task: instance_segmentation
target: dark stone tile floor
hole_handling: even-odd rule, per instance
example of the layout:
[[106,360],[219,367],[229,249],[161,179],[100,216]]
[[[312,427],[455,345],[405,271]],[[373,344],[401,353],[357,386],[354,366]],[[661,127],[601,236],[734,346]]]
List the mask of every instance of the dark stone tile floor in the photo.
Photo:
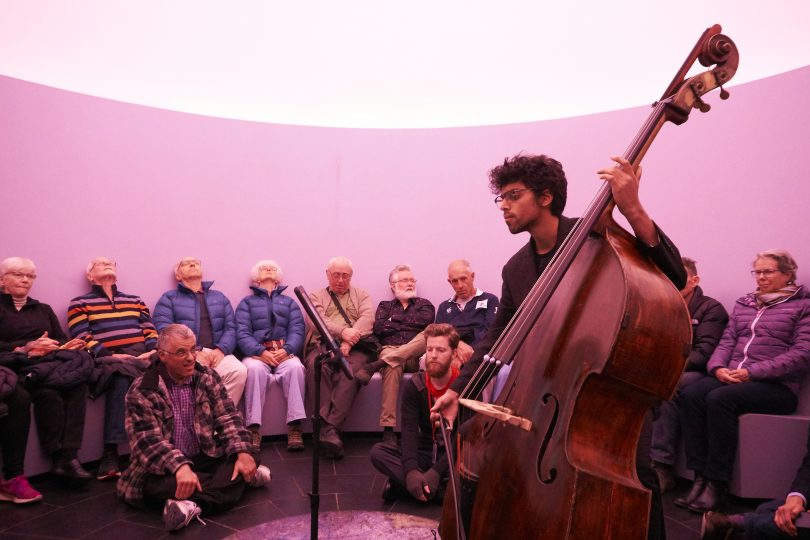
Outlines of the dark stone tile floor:
[[[308,494],[311,488],[312,468],[311,441],[307,440],[307,449],[300,453],[287,453],[283,441],[265,439],[262,448],[262,461],[272,469],[273,479],[268,489],[249,489],[239,506],[224,514],[205,518],[207,527],[195,522],[183,531],[169,534],[163,531],[160,511],[130,508],[115,497],[114,483],[93,481],[73,486],[46,474],[31,478],[32,484],[44,494],[44,501],[30,505],[0,504],[0,540],[41,539],[93,539],[142,540],[174,537],[215,539],[223,538],[273,520],[309,513],[310,505]],[[395,512],[439,520],[441,506],[421,504],[404,499],[386,505],[379,496],[385,479],[373,469],[368,457],[371,446],[379,440],[379,435],[346,437],[346,458],[336,461],[321,459],[320,464],[320,510],[325,511],[356,511]],[[668,540],[695,540],[699,538],[700,516],[675,506],[672,501],[688,489],[688,482],[682,481],[675,490],[663,496]],[[749,511],[759,502],[732,498],[729,507],[734,511]]]

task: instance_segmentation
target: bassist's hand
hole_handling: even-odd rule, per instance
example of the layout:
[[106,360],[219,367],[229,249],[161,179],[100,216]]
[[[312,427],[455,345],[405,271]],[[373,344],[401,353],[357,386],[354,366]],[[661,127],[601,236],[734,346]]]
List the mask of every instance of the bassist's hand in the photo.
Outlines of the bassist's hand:
[[458,395],[455,391],[448,389],[443,396],[436,401],[431,409],[431,421],[435,423],[439,421],[440,415],[445,418],[451,427],[452,427],[458,412]]

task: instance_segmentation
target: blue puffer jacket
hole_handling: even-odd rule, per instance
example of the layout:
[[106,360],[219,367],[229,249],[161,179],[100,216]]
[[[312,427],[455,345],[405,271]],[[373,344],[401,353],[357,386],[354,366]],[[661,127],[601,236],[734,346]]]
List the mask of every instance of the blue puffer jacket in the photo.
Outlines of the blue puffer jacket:
[[737,300],[729,322],[718,345],[708,362],[707,371],[712,374],[717,368],[748,369],[750,380],[779,382],[798,392],[799,384],[804,375],[810,372],[810,294],[803,285],[791,296],[779,302],[757,309],[754,293],[749,294]]
[[266,348],[261,344],[266,341],[284,339],[285,343],[284,348],[289,353],[301,357],[305,332],[305,324],[299,307],[292,299],[281,294],[287,286],[278,286],[270,293],[264,288],[252,286],[253,294],[246,297],[240,302],[236,310],[237,338],[240,349],[246,355],[259,356]]
[[[168,291],[162,295],[154,309],[153,321],[159,332],[170,324],[174,323],[187,325],[197,335],[199,335],[200,311],[195,297],[196,293],[179,282],[177,289]],[[219,291],[210,289],[214,281],[204,281],[202,285],[212,327],[215,346],[227,355],[234,352],[236,344],[236,328],[233,309],[227,297]]]

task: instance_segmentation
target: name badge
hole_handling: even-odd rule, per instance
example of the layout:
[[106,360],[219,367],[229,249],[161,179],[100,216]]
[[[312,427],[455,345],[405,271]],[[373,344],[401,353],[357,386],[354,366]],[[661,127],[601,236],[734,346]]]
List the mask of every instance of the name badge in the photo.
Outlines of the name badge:
[[484,300],[477,301],[476,305],[476,309],[486,309],[488,305],[488,299],[484,299]]

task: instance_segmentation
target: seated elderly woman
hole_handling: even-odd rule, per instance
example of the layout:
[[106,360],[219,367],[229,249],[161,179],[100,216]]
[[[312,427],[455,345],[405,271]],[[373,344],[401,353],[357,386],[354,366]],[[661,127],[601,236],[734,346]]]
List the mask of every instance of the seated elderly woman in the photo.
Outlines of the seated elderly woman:
[[[53,474],[87,480],[92,476],[82,467],[77,458],[77,451],[81,447],[84,425],[87,390],[85,382],[93,367],[92,359],[84,350],[84,342],[78,338],[68,341],[51,307],[30,297],[29,292],[37,275],[33,261],[13,256],[0,262],[0,281],[3,291],[0,295],[0,352],[3,364],[15,371],[34,405],[34,411],[40,441],[44,450],[51,455],[54,461]],[[7,435],[27,438],[26,428]],[[19,460],[17,473],[22,474]]]
[[252,293],[242,300],[236,310],[237,339],[239,347],[245,355],[244,363],[247,368],[247,376],[244,395],[245,407],[245,423],[251,432],[254,445],[259,447],[261,439],[260,430],[268,383],[275,382],[280,384],[287,403],[286,420],[288,427],[287,451],[300,451],[304,449],[300,423],[305,418],[304,399],[306,372],[300,360],[305,336],[305,325],[300,309],[291,298],[282,294],[286,287],[281,285],[282,271],[278,264],[271,260],[263,260],[255,264],[251,271]]
[[757,289],[737,300],[729,322],[718,345],[707,364],[707,376],[682,390],[680,417],[687,458],[687,465],[695,474],[694,484],[687,495],[675,500],[676,504],[698,513],[713,510],[722,505],[732,470],[738,437],[738,416],[746,413],[789,414],[795,411],[798,400],[797,393],[802,377],[810,371],[810,291],[796,283],[797,264],[788,252],[780,250],[771,250],[757,254],[751,272],[757,283]]

